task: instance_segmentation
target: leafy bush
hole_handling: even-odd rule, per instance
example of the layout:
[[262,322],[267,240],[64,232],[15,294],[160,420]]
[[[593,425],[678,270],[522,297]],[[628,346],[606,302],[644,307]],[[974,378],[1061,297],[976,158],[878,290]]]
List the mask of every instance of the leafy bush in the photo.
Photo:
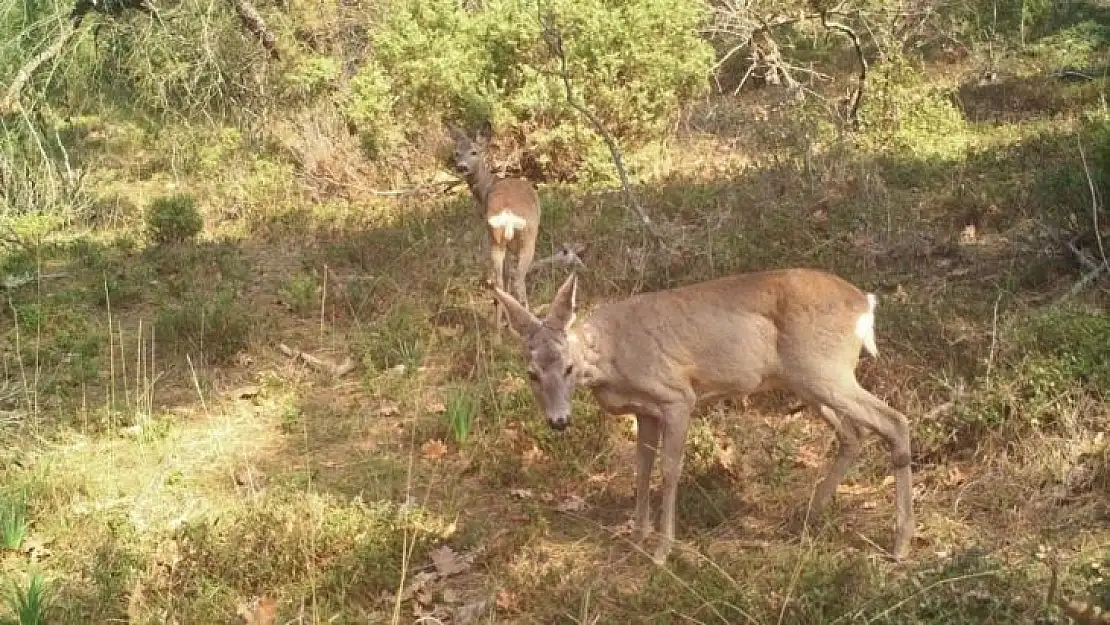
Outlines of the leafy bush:
[[[527,128],[531,146],[540,159],[565,158],[579,159],[585,145],[596,140],[591,131],[582,132],[580,115],[567,106],[557,60],[547,50],[535,4],[521,0],[492,0],[471,11],[453,0],[393,0],[383,25],[370,36],[375,56],[360,69],[345,100],[345,111],[372,143],[378,143],[391,122],[417,128],[420,122],[440,116],[454,117],[469,125],[488,118],[496,127],[513,126]],[[689,0],[635,0],[618,4],[598,0],[560,0],[545,5],[562,31],[575,91],[617,137],[631,141],[641,140],[664,127],[682,100],[702,92],[713,59],[711,47],[696,32],[706,17],[705,5]]]
[[199,233],[203,226],[203,220],[197,208],[195,198],[187,194],[177,194],[168,196],[159,197],[152,201],[148,208],[146,218],[148,230],[152,239],[158,243],[173,243],[191,240]]

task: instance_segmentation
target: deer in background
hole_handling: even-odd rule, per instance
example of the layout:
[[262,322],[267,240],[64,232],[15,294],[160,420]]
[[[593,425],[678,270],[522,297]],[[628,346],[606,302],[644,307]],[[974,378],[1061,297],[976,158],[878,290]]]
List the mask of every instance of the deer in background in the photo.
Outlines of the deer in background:
[[[485,250],[489,253],[490,269],[487,279],[499,289],[505,290],[504,268],[508,251],[512,251],[516,257],[511,290],[519,304],[527,310],[526,276],[533,262],[540,220],[540,203],[537,191],[529,181],[521,178],[496,178],[483,157],[491,135],[488,121],[480,127],[473,140],[464,132],[449,123],[447,127],[455,141],[453,160],[455,171],[464,177],[476,202],[488,234]],[[498,336],[504,320],[504,307],[495,301],[494,322]]]
[[609,414],[634,414],[637,425],[637,466],[634,538],[642,541],[651,531],[649,485],[657,449],[662,451],[662,489],[661,540],[652,557],[659,565],[666,561],[674,541],[676,495],[689,423],[696,402],[783,388],[794,392],[835,430],[839,451],[814,493],[810,510],[815,515],[827,506],[841,481],[860,456],[860,441],[866,429],[877,433],[888,445],[896,486],[896,522],[891,556],[901,559],[914,533],[910,439],[907,418],[859,385],[854,373],[862,348],[877,356],[874,331],[876,298],[836,276],[812,269],[785,269],[735,275],[663,291],[644,293],[600,307],[575,327],[578,276],[573,272],[561,286],[542,321],[502,289],[492,291],[506,309],[510,323],[521,338],[532,392],[552,429],[561,430],[569,425],[572,395],[578,383],[590,389],[601,408]]

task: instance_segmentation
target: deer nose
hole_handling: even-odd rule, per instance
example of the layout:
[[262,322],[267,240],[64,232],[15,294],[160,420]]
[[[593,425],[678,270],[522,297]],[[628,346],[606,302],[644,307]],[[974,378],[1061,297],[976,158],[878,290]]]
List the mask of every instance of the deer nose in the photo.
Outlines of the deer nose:
[[561,431],[565,430],[569,423],[569,418],[566,416],[561,416],[557,417],[549,417],[548,422],[551,428],[557,431]]

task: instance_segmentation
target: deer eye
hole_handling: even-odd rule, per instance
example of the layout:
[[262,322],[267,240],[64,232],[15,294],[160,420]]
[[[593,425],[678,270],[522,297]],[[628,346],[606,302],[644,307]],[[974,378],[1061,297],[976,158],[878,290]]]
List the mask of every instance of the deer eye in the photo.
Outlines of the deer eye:
[[477,154],[476,150],[471,150],[468,154],[472,157],[477,156]]
[[568,364],[565,370],[564,375],[566,376],[570,376],[573,372],[573,364]]
[[528,378],[534,382],[538,382],[539,381],[539,377],[535,370],[528,369],[527,374]]

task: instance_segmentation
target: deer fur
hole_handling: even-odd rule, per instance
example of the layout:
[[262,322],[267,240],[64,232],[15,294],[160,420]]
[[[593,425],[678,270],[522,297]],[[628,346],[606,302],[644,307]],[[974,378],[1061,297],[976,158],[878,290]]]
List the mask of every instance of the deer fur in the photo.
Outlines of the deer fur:
[[742,396],[779,387],[794,392],[835,430],[839,452],[815,491],[810,510],[814,515],[823,510],[860,454],[860,440],[867,429],[886,440],[896,481],[896,526],[891,554],[898,560],[907,551],[914,529],[908,419],[860,386],[854,372],[862,348],[877,356],[874,334],[875,296],[823,271],[796,268],[740,274],[663,291],[644,293],[602,306],[576,326],[577,275],[572,273],[560,287],[545,318],[539,319],[502,289],[494,289],[495,297],[505,306],[510,323],[521,338],[532,391],[550,426],[560,431],[569,424],[573,391],[578,383],[590,389],[601,408],[609,414],[634,414],[637,422],[637,470],[634,536],[641,541],[651,531],[649,486],[657,448],[662,450],[662,490],[661,539],[652,559],[661,564],[666,560],[674,542],[675,504],[686,436],[693,410],[699,401]]
[[[487,232],[485,248],[490,264],[487,279],[500,289],[505,289],[504,275],[507,252],[512,251],[516,257],[516,264],[512,276],[512,294],[527,309],[526,277],[533,261],[541,214],[540,203],[537,191],[529,181],[519,178],[496,178],[488,167],[484,155],[491,133],[490,127],[487,122],[479,130],[474,139],[454,126],[447,126],[455,141],[453,162],[456,172],[464,177],[475,200]],[[504,319],[503,307],[495,302],[494,319],[495,327],[499,333]]]

